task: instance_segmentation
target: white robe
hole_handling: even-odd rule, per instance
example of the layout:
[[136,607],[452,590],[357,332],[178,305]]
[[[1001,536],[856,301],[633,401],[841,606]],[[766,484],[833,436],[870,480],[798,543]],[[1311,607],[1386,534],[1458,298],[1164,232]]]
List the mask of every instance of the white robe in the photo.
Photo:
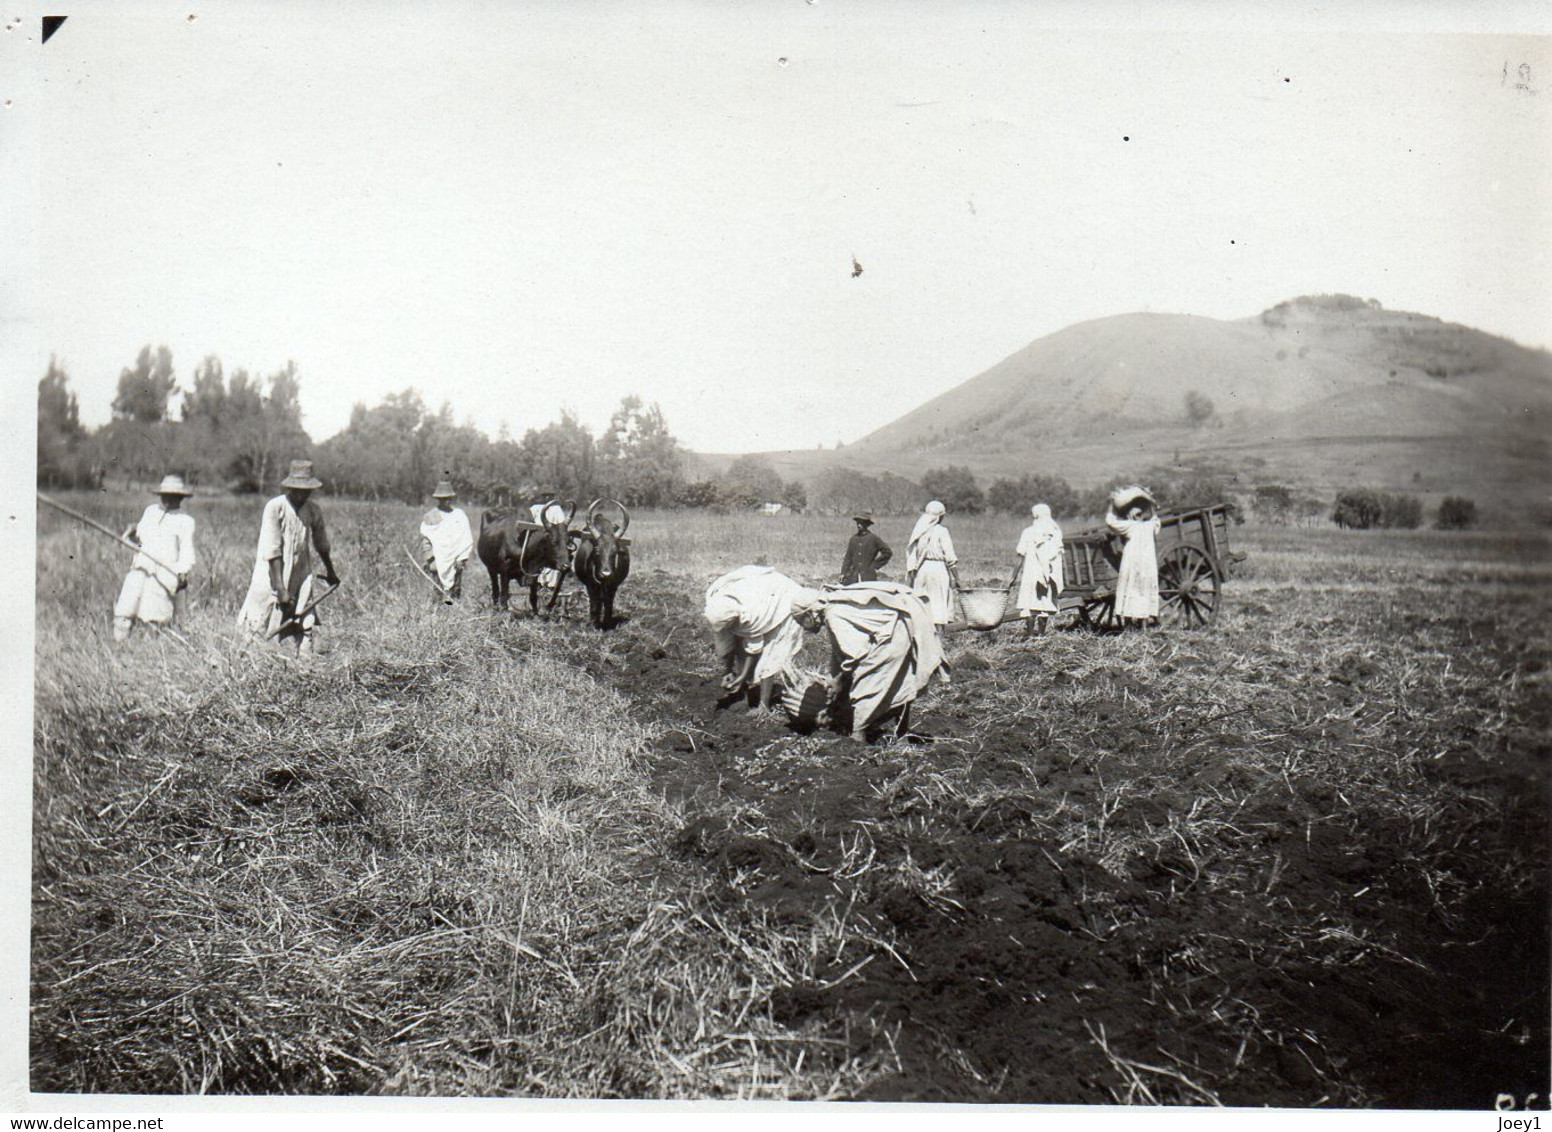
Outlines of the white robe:
[[826,592],[820,600],[837,670],[850,674],[849,698],[853,711],[853,730],[863,730],[886,714],[911,703],[941,669],[943,655],[930,613],[921,596],[902,584],[890,582],[862,582]]
[[1158,517],[1132,520],[1120,517],[1112,511],[1106,517],[1107,526],[1126,539],[1118,571],[1115,599],[1115,614],[1118,618],[1143,620],[1157,617],[1160,609],[1158,570],[1156,552],[1156,536],[1162,526]]
[[714,631],[716,653],[723,663],[736,654],[759,657],[753,676],[758,681],[777,677],[790,678],[805,635],[793,617],[794,605],[805,606],[816,596],[813,591],[767,566],[744,566],[715,580],[707,590],[704,615]]
[[928,600],[934,624],[947,624],[952,618],[952,592],[949,568],[957,565],[957,558],[949,532],[940,524],[933,524],[907,548],[907,568],[915,570],[914,589]]
[[474,550],[472,530],[466,514],[462,509],[454,508],[445,512],[438,508],[434,508],[423,517],[420,529],[421,536],[429,546],[438,578],[444,590],[449,590],[454,583],[459,565],[467,561]]
[[[298,612],[312,601],[313,578],[311,550],[315,547],[322,553],[329,553],[330,547],[321,512],[316,502],[310,498],[299,511],[293,508],[285,495],[270,499],[264,508],[250,588],[237,618],[238,624],[254,631],[272,631],[279,627],[281,615],[270,588],[269,562],[277,558],[282,561],[282,585]],[[304,618],[301,628],[305,633],[314,627],[318,615],[314,612]]]
[[541,525],[559,525],[567,522],[566,511],[557,503],[538,503],[530,505],[529,509],[532,516],[532,521]]
[[1053,614],[1058,611],[1057,600],[1063,587],[1063,536],[1060,528],[1053,520],[1035,521],[1022,532],[1016,551],[1023,559],[1017,604],[1021,614],[1028,616],[1033,613]]
[[194,537],[196,520],[182,509],[170,511],[157,502],[147,508],[132,530],[142,552],[135,555],[114,607],[114,618],[132,618],[149,623],[163,624],[172,622],[179,575],[187,575],[195,563]]

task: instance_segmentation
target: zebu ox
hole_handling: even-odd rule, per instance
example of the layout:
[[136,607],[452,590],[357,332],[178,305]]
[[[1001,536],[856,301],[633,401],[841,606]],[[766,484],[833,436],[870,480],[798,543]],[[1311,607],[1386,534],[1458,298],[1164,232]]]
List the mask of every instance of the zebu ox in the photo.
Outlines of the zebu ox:
[[[588,592],[591,622],[599,629],[608,629],[615,623],[614,602],[617,589],[629,574],[630,562],[629,539],[624,536],[630,521],[629,511],[617,500],[597,499],[589,506],[586,527],[575,533],[574,572]],[[603,513],[609,503],[618,508],[622,520],[618,525]]]
[[541,572],[547,569],[556,571],[558,576],[545,611],[551,612],[559,599],[560,583],[571,564],[567,526],[577,507],[573,502],[564,522],[547,524],[534,522],[529,508],[491,509],[482,513],[477,546],[478,554],[490,574],[493,606],[499,609],[508,609],[510,582],[515,579],[528,586],[531,611],[538,613]]

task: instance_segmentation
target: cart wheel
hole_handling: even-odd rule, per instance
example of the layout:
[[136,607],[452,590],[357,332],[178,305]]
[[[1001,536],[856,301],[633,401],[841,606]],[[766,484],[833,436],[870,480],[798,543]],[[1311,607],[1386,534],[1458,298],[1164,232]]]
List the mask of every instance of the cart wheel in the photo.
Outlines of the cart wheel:
[[1117,628],[1119,623],[1115,613],[1115,597],[1112,593],[1094,597],[1086,602],[1079,608],[1079,620],[1081,624],[1097,631],[1108,631]]
[[1159,572],[1161,607],[1161,619],[1183,629],[1207,625],[1214,620],[1219,602],[1221,575],[1213,560],[1197,546],[1183,545],[1170,550],[1161,563]]

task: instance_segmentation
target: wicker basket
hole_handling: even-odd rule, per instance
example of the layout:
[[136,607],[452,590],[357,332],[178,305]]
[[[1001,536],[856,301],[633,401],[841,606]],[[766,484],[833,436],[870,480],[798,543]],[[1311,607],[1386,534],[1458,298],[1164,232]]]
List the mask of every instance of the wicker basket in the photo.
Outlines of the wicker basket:
[[1008,614],[1013,598],[1012,591],[1002,588],[977,588],[959,591],[960,602],[965,622],[971,629],[986,630],[995,628],[1008,619]]
[[801,729],[810,729],[818,725],[829,700],[829,686],[817,677],[805,676],[799,683],[784,694],[782,704],[792,722]]

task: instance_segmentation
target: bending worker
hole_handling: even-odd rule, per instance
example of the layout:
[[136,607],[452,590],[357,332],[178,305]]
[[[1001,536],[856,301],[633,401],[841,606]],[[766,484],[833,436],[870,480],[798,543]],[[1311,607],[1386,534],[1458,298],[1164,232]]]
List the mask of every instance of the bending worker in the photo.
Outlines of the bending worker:
[[[254,570],[246,600],[238,615],[238,623],[256,632],[278,632],[282,645],[294,642],[299,654],[312,653],[318,616],[315,610],[307,610],[313,599],[314,581],[311,552],[316,549],[331,587],[341,583],[330,557],[330,545],[321,510],[311,496],[323,483],[314,477],[312,460],[293,460],[287,477],[280,483],[285,493],[268,501],[262,515]],[[306,611],[298,620],[297,611]]]
[[[798,614],[806,629],[824,628],[831,644],[829,717],[849,725],[852,740],[865,742],[892,721],[895,736],[906,734],[911,704],[940,670],[947,677],[938,636],[926,599],[901,583],[882,581],[853,584],[825,592],[812,606]],[[790,689],[782,701],[790,715],[801,718],[804,698],[798,689]]]
[[457,494],[450,481],[445,479],[437,484],[433,492],[435,507],[424,515],[420,527],[422,560],[439,585],[443,604],[451,604],[460,598],[462,576],[474,547],[472,532],[466,513],[452,504]]
[[793,615],[811,606],[819,594],[767,566],[750,565],[735,570],[715,580],[706,592],[704,615],[715,634],[715,649],[725,671],[721,686],[731,694],[758,682],[761,691],[756,710],[770,710],[777,683],[788,684],[794,681],[793,664],[803,644],[803,632]]
[[156,490],[160,502],[150,504],[137,522],[123,533],[122,537],[137,544],[142,550],[135,555],[114,607],[113,635],[115,640],[122,641],[128,637],[135,620],[157,626],[170,624],[178,611],[176,599],[195,563],[194,537],[196,520],[180,507],[184,499],[192,495],[179,475],[166,475]]

